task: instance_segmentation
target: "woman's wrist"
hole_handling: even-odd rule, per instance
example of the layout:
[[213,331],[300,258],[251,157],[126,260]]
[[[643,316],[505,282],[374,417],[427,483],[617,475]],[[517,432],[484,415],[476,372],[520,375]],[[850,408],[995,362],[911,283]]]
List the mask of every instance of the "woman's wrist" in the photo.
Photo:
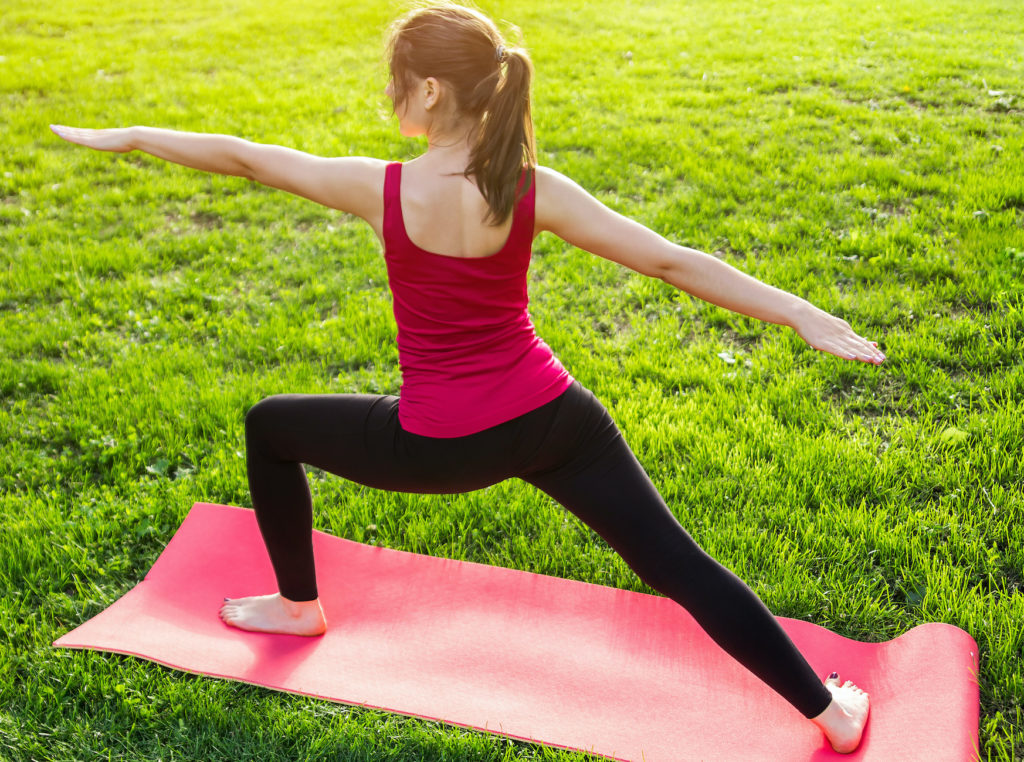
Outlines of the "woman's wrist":
[[791,301],[785,310],[786,319],[783,324],[799,332],[801,325],[808,319],[812,317],[814,313],[820,311],[806,299],[790,294]]

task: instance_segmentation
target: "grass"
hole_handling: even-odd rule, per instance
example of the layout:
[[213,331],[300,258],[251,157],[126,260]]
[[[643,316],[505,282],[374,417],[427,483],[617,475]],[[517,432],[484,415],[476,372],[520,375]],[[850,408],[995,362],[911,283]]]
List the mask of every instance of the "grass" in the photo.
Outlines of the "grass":
[[[568,174],[624,213],[840,315],[880,344],[890,359],[880,368],[847,364],[808,350],[792,332],[729,314],[545,236],[537,241],[530,304],[538,329],[571,371],[603,400],[682,522],[708,551],[740,574],[778,615],[807,619],[861,641],[888,640],[925,621],[947,622],[968,630],[981,648],[981,759],[1024,759],[1024,594],[1024,501],[1020,463],[1024,440],[1024,160],[1024,21],[1011,0],[929,0],[913,4],[688,0],[684,3],[487,2],[483,10],[521,25],[539,71],[534,94],[541,162]],[[109,605],[142,578],[195,500],[248,505],[242,434],[243,414],[258,399],[277,392],[396,392],[399,380],[384,266],[372,232],[350,218],[238,179],[202,175],[137,154],[115,157],[63,144],[45,129],[50,122],[87,126],[142,124],[234,134],[320,153],[406,158],[422,150],[382,117],[381,29],[401,9],[396,3],[208,1],[93,5],[75,0],[56,6],[7,0],[0,26],[0,102],[5,128],[0,194],[0,629],[0,757],[15,759],[583,760],[579,755],[421,721],[182,674],[130,658],[52,649],[52,640]],[[644,586],[595,535],[524,484],[508,483],[457,498],[378,493],[311,470],[317,528],[360,541],[640,590]]]

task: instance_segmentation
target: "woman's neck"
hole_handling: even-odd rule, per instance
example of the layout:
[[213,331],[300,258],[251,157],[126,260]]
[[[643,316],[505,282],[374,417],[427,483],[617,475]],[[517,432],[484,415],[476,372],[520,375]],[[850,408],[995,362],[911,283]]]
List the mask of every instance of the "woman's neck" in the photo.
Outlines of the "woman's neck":
[[[450,129],[442,130],[430,130],[427,134],[428,143],[427,150],[420,158],[425,163],[452,171],[461,172],[468,166],[472,148],[473,127],[463,124],[455,124]],[[455,170],[450,169],[457,166]]]

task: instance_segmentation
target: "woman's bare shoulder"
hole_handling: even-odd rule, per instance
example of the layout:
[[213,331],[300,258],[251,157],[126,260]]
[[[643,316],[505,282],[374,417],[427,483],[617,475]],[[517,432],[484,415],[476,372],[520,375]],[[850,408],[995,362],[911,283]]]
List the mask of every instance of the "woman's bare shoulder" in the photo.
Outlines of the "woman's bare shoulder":
[[389,164],[394,163],[389,160],[362,156],[352,156],[350,157],[340,157],[332,160],[339,174],[343,175],[348,182],[365,192],[383,191],[386,169]]
[[376,227],[382,214],[383,196],[386,168],[390,162],[372,157],[350,156],[317,158],[303,167],[296,167],[296,183],[303,186],[299,194],[323,204],[362,217]]
[[575,184],[572,180],[565,175],[549,167],[538,165],[535,168],[535,175],[537,182],[538,191],[545,189],[549,190],[565,183]]
[[600,205],[591,195],[572,179],[556,170],[538,165],[536,169],[536,232],[547,230],[558,233],[567,218],[593,211],[594,207]]

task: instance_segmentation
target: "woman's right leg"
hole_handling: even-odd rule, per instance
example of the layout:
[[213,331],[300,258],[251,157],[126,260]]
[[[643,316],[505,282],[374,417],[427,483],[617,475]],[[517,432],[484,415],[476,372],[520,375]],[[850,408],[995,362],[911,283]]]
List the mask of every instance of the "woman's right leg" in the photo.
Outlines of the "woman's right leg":
[[828,691],[759,597],[737,576],[702,550],[673,516],[624,441],[580,472],[564,477],[557,473],[527,479],[596,530],[646,584],[682,605],[717,644],[774,689],[809,718],[821,713],[832,699]]
[[[579,387],[562,402],[564,407],[533,469],[520,477],[541,489],[598,532],[647,584],[682,605],[716,643],[809,718],[817,720],[833,707],[834,684],[824,685],[764,603],[736,575],[705,553],[676,520],[601,404],[588,391]],[[828,735],[836,747],[858,743],[866,716],[866,697],[862,693],[865,716]],[[858,723],[852,730],[854,739],[842,734]],[[855,703],[854,688],[846,698]]]

